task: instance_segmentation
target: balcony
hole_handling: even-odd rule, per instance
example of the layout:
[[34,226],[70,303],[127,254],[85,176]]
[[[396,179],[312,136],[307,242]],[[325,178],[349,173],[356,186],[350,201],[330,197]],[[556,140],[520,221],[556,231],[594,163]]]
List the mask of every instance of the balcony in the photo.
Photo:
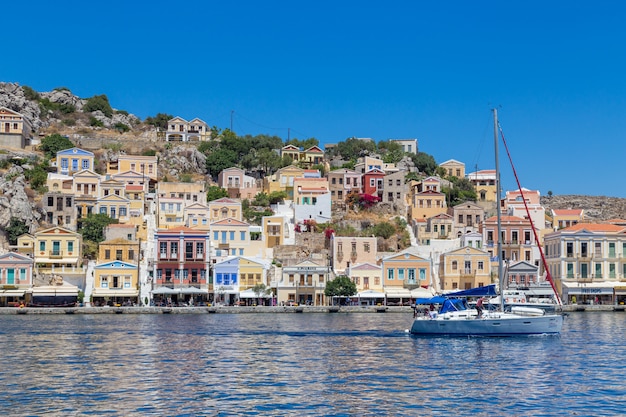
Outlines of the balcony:
[[63,251],[59,250],[50,250],[49,253],[49,257],[52,258],[62,258],[63,256]]

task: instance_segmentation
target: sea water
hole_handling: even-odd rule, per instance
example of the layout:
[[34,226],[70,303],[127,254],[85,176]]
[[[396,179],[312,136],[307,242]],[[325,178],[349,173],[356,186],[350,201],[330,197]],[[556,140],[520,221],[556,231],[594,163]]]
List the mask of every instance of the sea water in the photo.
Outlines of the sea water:
[[80,315],[21,315],[0,317],[1,387],[0,411],[9,416],[69,416],[78,415],[141,416],[223,416],[248,415],[281,416],[406,416],[457,415],[487,416],[626,415],[625,345],[626,313],[571,313],[565,320],[562,335],[512,338],[471,338],[417,337],[407,334],[412,314],[391,313],[381,314],[324,314]]

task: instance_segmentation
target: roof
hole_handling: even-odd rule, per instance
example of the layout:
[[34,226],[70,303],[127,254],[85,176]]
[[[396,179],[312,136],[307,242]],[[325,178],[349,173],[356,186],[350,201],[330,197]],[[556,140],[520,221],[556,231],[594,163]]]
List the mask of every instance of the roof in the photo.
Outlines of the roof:
[[553,215],[566,216],[574,215],[579,216],[583,214],[584,209],[552,209]]
[[611,232],[615,233],[619,232],[626,231],[626,227],[613,224],[603,223],[578,223],[561,230],[563,231],[572,232],[581,231],[585,230],[591,232]]

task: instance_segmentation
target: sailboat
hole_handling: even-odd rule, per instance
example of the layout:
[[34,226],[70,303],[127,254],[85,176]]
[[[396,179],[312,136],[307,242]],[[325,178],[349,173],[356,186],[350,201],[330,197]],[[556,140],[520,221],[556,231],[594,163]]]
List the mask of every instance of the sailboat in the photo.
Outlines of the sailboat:
[[[426,314],[415,316],[410,330],[410,334],[421,335],[460,336],[492,336],[499,337],[560,334],[563,323],[563,315],[558,313],[548,313],[542,309],[527,307],[512,307],[510,311],[505,311],[504,304],[504,297],[500,296],[500,306],[498,310],[485,309],[485,311],[470,307],[467,301],[467,297],[480,297],[498,295],[494,284],[486,286],[438,296],[430,299],[417,300],[422,304],[441,305],[438,311],[431,311]],[[497,218],[497,236],[501,237],[500,182],[500,175],[498,149],[498,138],[499,126],[497,116],[497,110],[493,108],[496,170],[496,184],[498,197]],[[500,293],[504,287],[502,247],[502,239],[498,238],[497,248],[499,287]],[[547,277],[551,284],[557,300],[561,302],[547,268]],[[541,257],[546,267],[545,258],[541,247],[539,247]],[[531,227],[535,231],[531,216],[528,215]],[[513,166],[516,179],[517,175]]]

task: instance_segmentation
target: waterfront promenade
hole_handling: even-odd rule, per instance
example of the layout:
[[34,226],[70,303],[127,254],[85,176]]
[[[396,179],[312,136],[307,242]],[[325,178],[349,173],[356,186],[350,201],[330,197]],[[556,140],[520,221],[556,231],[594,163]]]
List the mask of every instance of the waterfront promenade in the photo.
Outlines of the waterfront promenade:
[[[413,308],[406,306],[402,307],[394,306],[262,306],[251,307],[236,306],[212,306],[208,307],[57,307],[53,308],[37,307],[10,307],[0,308],[0,315],[35,314],[252,314],[256,313],[263,314],[332,313],[400,313],[409,314],[413,312]],[[562,310],[564,313],[575,312],[626,312],[626,305],[565,305]]]

